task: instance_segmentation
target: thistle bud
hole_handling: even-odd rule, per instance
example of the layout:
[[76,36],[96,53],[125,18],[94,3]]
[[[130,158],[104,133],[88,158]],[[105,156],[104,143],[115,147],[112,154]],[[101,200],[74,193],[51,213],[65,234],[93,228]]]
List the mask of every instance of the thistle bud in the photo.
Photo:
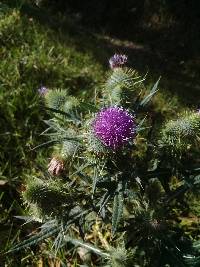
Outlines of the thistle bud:
[[151,230],[155,231],[159,231],[165,229],[165,227],[164,223],[156,219],[152,219],[149,223],[149,225],[151,229]]
[[114,56],[109,59],[110,68],[113,69],[117,68],[122,67],[127,63],[128,57],[125,55],[114,54]]
[[39,88],[38,91],[39,95],[42,96],[46,95],[47,91],[48,93],[48,88],[47,88],[44,86],[43,86]]
[[48,165],[48,169],[49,173],[53,176],[58,176],[62,173],[64,169],[64,165],[63,161],[55,157],[53,157]]
[[200,120],[199,111],[195,112],[191,111],[192,112],[186,112],[176,120],[172,120],[167,122],[164,127],[161,133],[162,133],[162,139],[166,145],[168,145],[172,146],[177,149],[181,150],[185,150],[193,144],[198,144],[198,137],[200,133]]

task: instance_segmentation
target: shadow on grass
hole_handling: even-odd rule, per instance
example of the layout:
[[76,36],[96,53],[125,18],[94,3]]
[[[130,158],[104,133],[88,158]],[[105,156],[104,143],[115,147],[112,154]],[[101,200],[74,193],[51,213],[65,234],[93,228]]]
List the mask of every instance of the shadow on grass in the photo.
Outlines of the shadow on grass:
[[[130,60],[130,64],[143,73],[149,72],[151,77],[156,78],[162,75],[161,83],[161,87],[169,91],[173,94],[177,94],[179,99],[185,104],[196,107],[200,101],[200,86],[198,82],[200,75],[200,43],[198,27],[194,22],[190,25],[188,20],[183,24],[175,24],[170,27],[164,27],[156,29],[150,26],[143,27],[139,25],[137,31],[135,26],[134,29],[126,30],[126,34],[117,32],[111,35],[107,34],[98,34],[97,31],[91,30],[87,27],[81,26],[81,20],[72,14],[60,15],[60,19],[56,20],[57,15],[46,12],[36,6],[24,5],[21,11],[28,16],[33,17],[40,23],[54,30],[56,35],[62,36],[61,41],[68,42],[68,38],[65,39],[63,36],[69,36],[77,50],[82,51],[91,51],[97,61],[107,67],[107,60],[114,52],[119,52],[128,54]],[[115,36],[122,36],[124,37],[118,38]],[[111,38],[112,35],[116,37]]]

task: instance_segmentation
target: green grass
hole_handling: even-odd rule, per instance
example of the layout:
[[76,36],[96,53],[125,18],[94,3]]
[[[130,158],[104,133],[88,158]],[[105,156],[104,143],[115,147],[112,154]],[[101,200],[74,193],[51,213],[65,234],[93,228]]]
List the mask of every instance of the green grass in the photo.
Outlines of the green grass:
[[[18,9],[8,9],[1,15],[0,22],[0,39],[2,44],[1,51],[0,82],[1,118],[1,139],[3,146],[1,153],[1,159],[5,162],[1,167],[1,176],[4,177],[16,178],[19,173],[19,169],[23,171],[23,167],[30,168],[30,159],[34,159],[38,154],[35,152],[31,152],[30,148],[34,146],[39,139],[38,135],[43,127],[43,123],[41,121],[46,114],[42,109],[37,90],[41,85],[51,88],[66,88],[73,94],[78,94],[87,97],[101,79],[101,75],[103,71],[102,67],[97,63],[90,53],[77,51],[71,39],[66,39],[64,44],[60,39],[60,35],[44,26],[42,26],[32,18],[20,13]],[[12,170],[16,166],[16,173]]]

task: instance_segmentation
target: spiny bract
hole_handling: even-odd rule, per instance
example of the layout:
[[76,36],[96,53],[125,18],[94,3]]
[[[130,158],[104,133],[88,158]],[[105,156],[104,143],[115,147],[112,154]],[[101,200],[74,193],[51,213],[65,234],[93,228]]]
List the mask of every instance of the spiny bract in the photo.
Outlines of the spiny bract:
[[46,94],[45,95],[45,100],[47,107],[52,109],[59,110],[63,109],[63,106],[67,99],[67,91],[63,89],[55,89],[53,90],[48,90]]

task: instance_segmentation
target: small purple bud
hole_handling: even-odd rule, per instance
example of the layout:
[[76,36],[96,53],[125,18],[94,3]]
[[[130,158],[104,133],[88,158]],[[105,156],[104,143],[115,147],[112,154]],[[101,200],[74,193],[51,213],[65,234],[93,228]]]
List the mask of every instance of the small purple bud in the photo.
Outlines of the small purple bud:
[[112,56],[109,60],[110,68],[113,69],[117,68],[122,67],[127,63],[128,57],[125,55],[114,54],[114,56]]
[[45,96],[48,91],[48,90],[49,89],[44,86],[43,86],[39,88],[38,91],[39,95],[41,96]]
[[103,109],[98,113],[97,114],[92,126],[93,126],[93,132],[96,137],[106,146],[114,150],[115,150],[121,147],[126,144],[133,138],[134,138],[136,130],[136,126],[134,117],[121,107],[108,107],[110,108],[105,108]]

